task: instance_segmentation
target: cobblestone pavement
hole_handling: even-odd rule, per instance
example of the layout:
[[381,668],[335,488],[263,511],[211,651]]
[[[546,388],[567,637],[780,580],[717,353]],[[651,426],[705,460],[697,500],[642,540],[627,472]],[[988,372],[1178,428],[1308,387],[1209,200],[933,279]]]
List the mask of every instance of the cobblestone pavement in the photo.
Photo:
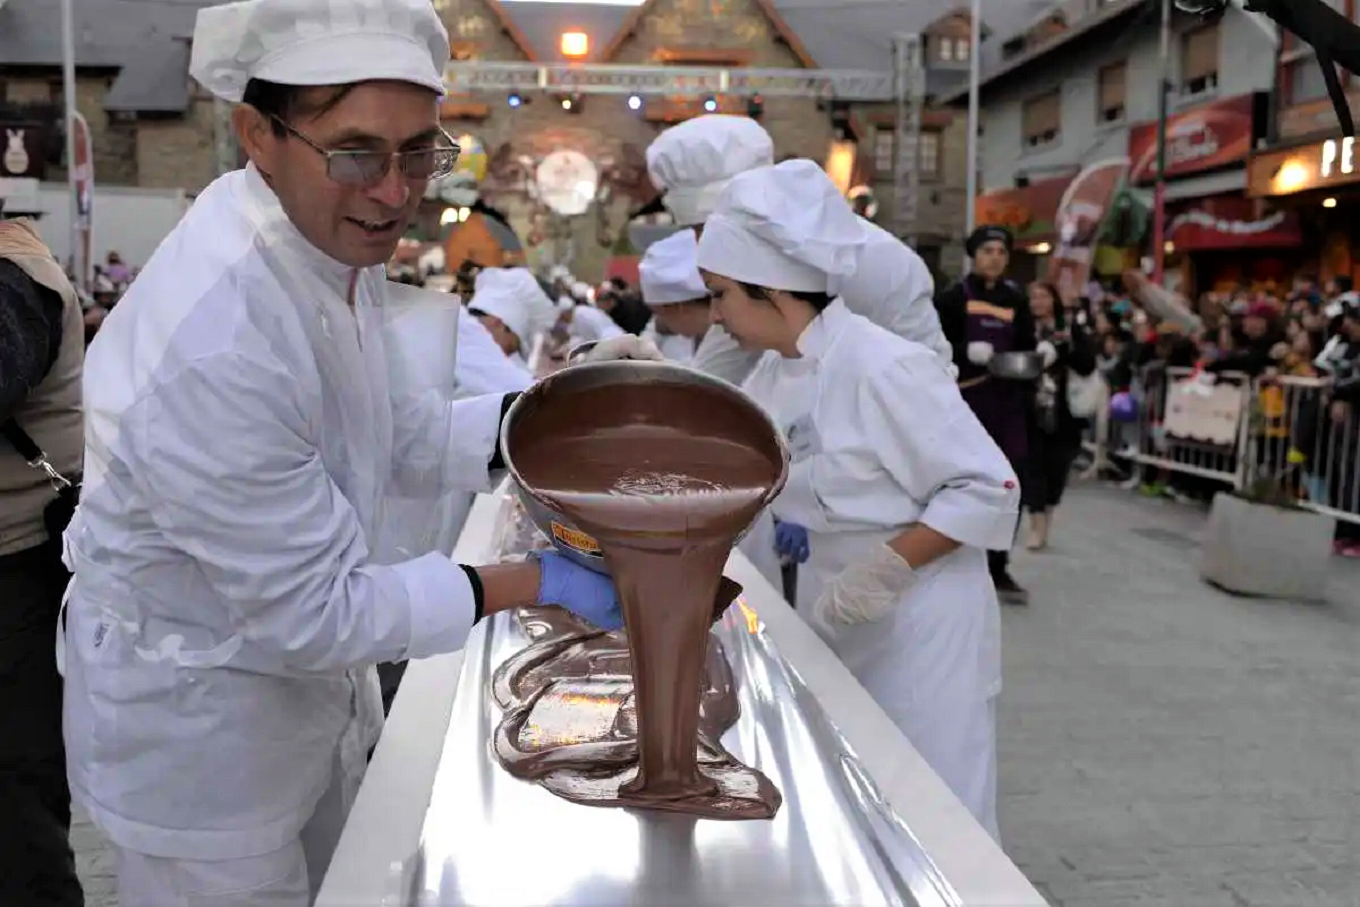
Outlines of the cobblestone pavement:
[[[1360,564],[1336,561],[1331,605],[1308,605],[1232,598],[1200,583],[1195,572],[1196,536],[1204,517],[1192,508],[1142,499],[1108,487],[1077,487],[1056,519],[1053,549],[1040,555],[1018,554],[1015,573],[1034,595],[1029,609],[1008,609],[1005,616],[1005,689],[1000,709],[1001,822],[1008,852],[1057,907],[1360,907]],[[73,835],[91,907],[116,907],[113,861],[96,830],[79,820]]]
[[1193,508],[1139,498],[1110,488],[1077,487],[1057,515],[1052,551],[1019,556],[1015,576],[1032,592],[1032,605],[1004,614],[1005,687],[1000,706],[1000,819],[1008,852],[1057,907],[1357,907],[1360,903],[1360,564],[1335,559],[1331,604],[1311,605],[1230,597],[1197,580],[1197,537],[1205,517]]

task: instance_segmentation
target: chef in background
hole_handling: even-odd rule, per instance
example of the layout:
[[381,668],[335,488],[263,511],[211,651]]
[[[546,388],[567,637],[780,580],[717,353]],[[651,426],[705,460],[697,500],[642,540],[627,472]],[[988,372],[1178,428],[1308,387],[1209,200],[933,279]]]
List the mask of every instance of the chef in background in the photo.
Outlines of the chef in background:
[[857,268],[872,234],[816,163],[796,160],[739,174],[726,185],[698,243],[698,264],[713,295],[713,319],[744,349],[762,357],[742,387],[768,411],[786,436],[792,459],[786,486],[770,507],[775,518],[808,528],[810,555],[798,574],[796,610],[818,631],[934,770],[994,837],[996,828],[995,699],[1000,690],[999,611],[984,552],[1010,540],[1018,513],[1019,493],[1015,472],[959,394],[952,371],[931,348],[895,335],[855,313],[832,290]]
[[[711,114],[700,116],[667,129],[651,143],[646,154],[651,181],[664,192],[663,201],[677,225],[701,231],[727,181],[741,172],[774,163],[774,144],[768,132],[755,120],[742,116]],[[951,362],[951,349],[943,334],[932,302],[933,278],[920,256],[888,232],[864,220],[867,239],[860,249],[855,269],[834,279],[833,293],[842,298],[848,308],[897,335],[927,346],[947,364]],[[739,385],[753,367],[758,356],[742,348],[717,325],[707,333],[692,363],[693,367]]]
[[654,317],[642,334],[654,342],[668,360],[687,364],[692,360],[698,345],[710,326],[710,297],[696,264],[697,238],[692,230],[682,230],[648,246],[638,267],[643,299]]
[[[966,240],[966,252],[972,259],[972,272],[942,292],[936,300],[940,322],[951,345],[963,395],[983,425],[1009,459],[1017,474],[1023,474],[1034,395],[1034,382],[992,377],[988,366],[997,353],[1040,351],[1046,369],[1056,361],[1057,351],[1049,341],[1039,342],[1025,290],[1004,277],[1012,245],[1011,233],[1000,226],[981,226]],[[1001,602],[1013,605],[1027,605],[1028,594],[1009,573],[1009,554],[1013,538],[988,553],[989,567]]]
[[572,301],[572,305],[564,305],[561,298],[558,302],[562,319],[566,324],[570,346],[617,337],[630,336],[606,313],[597,308],[589,302],[589,286],[578,282],[572,286],[571,296],[563,297]]
[[468,310],[492,336],[505,355],[517,367],[522,367],[526,374],[530,373],[528,358],[536,335],[551,328],[557,317],[557,309],[527,268],[486,268],[477,277],[475,292],[468,305]]
[[[554,602],[603,627],[622,625],[611,583],[548,553],[523,565],[461,566],[434,552],[389,565],[374,563],[371,544],[385,495],[487,490],[499,468],[498,432],[513,393],[452,400],[438,387],[414,393],[390,386],[383,311],[401,289],[384,270],[431,180],[452,171],[458,150],[438,123],[449,36],[428,0],[248,0],[199,9],[190,62],[191,77],[234,108],[231,125],[251,164],[220,177],[200,193],[102,326],[85,359],[85,486],[63,545],[73,578],[57,657],[65,660],[64,724],[71,792],[117,849],[120,902],[128,907],[307,907],[316,896],[382,722],[374,664],[455,651],[482,616],[519,606]],[[661,357],[636,336],[598,344],[591,359]]]

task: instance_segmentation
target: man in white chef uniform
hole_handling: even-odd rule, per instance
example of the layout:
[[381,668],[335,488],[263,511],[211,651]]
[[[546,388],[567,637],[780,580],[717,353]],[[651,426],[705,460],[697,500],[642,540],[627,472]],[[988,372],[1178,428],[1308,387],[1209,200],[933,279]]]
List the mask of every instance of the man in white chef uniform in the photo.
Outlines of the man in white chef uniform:
[[[249,0],[199,11],[190,73],[217,96],[236,103],[231,122],[251,164],[210,184],[154,254],[90,348],[85,367],[85,484],[81,504],[65,538],[65,558],[74,575],[58,657],[65,662],[65,733],[72,793],[118,849],[121,903],[128,907],[306,907],[315,897],[381,723],[374,664],[457,650],[481,615],[552,601],[604,627],[622,624],[610,583],[549,553],[526,564],[471,568],[434,553],[384,567],[371,560],[369,542],[384,495],[478,490],[489,486],[502,414],[513,394],[450,401],[444,393],[390,389],[382,313],[392,288],[383,271],[431,179],[451,170],[456,153],[437,116],[449,38],[428,0]],[[636,337],[593,349],[592,358],[661,357]]]
[[[759,123],[747,117],[710,113],[668,128],[649,145],[646,154],[652,184],[664,192],[663,202],[678,226],[690,227],[700,234],[724,187],[737,174],[774,163],[773,139]],[[866,241],[857,253],[856,266],[846,275],[833,277],[832,294],[843,299],[849,310],[908,340],[922,344],[935,353],[953,374],[952,348],[944,335],[933,302],[933,277],[918,255],[894,236],[865,220]],[[786,584],[780,558],[790,563],[807,560],[808,542],[805,526],[765,519],[758,522],[739,547],[777,590]],[[703,338],[690,366],[740,386],[752,370],[760,354],[742,349],[720,325],[714,325]]]
[[476,317],[491,335],[511,365],[530,375],[528,358],[537,335],[551,328],[558,316],[557,309],[527,268],[486,268],[481,271],[476,279],[475,292],[468,304],[469,313]]
[[682,230],[648,246],[638,267],[643,300],[653,314],[653,319],[641,335],[653,341],[668,360],[686,364],[691,362],[698,345],[708,329],[710,320],[709,291],[704,284],[696,263],[697,239],[693,230]]

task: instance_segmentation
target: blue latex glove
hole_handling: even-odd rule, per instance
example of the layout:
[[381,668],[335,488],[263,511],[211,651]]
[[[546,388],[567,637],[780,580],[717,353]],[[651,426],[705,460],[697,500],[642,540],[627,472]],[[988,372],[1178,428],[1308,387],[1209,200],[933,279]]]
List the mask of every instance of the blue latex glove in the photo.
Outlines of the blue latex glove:
[[537,603],[541,605],[557,605],[603,630],[616,630],[623,626],[622,614],[616,591],[610,578],[580,566],[555,551],[545,551],[538,555],[540,570],[540,582]]
[[810,546],[808,532],[804,527],[788,522],[776,521],[775,532],[775,548],[779,554],[792,560],[796,563],[803,563],[807,561],[810,554]]

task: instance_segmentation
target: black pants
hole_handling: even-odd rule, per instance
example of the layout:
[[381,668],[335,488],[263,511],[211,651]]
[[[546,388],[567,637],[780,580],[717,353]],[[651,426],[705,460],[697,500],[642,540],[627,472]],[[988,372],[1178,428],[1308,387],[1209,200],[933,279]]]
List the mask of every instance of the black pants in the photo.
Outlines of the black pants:
[[55,642],[60,603],[68,577],[57,546],[48,544],[0,558],[0,904],[51,907],[82,907],[84,900],[69,839],[71,811],[62,732],[62,680],[56,669]]
[[1031,444],[1023,465],[1023,472],[1020,476],[1023,509],[1031,513],[1040,513],[1057,507],[1066,488],[1073,464],[1080,449],[1080,436],[1061,431],[1050,433],[1031,432]]

